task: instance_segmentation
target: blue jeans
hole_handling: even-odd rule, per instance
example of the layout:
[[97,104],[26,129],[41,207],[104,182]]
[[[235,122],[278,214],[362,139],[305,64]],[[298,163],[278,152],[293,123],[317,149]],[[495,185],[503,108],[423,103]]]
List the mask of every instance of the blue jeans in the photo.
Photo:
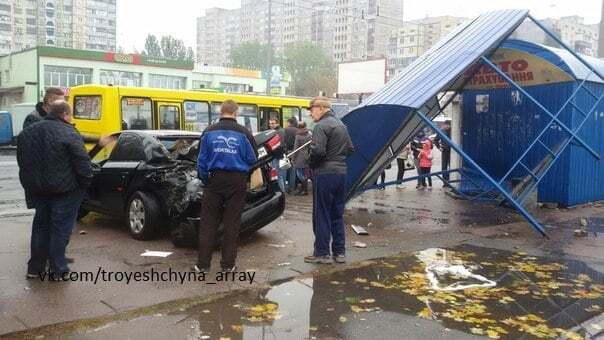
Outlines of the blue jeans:
[[296,169],[292,167],[293,168],[288,169],[287,172],[287,178],[288,182],[287,185],[287,189],[288,191],[292,191],[296,189]]
[[331,251],[332,255],[345,255],[345,234],[343,216],[346,200],[346,186],[347,176],[344,174],[330,174],[328,175],[315,175],[313,183],[313,230],[315,235],[314,252],[314,256],[330,256],[330,239],[331,241]]
[[280,189],[284,192],[286,191],[285,184],[285,175],[286,171],[281,170],[279,167],[279,159],[276,158],[271,161],[271,166],[275,169],[277,170],[278,176],[278,184]]
[[83,193],[77,190],[72,192],[61,195],[42,197],[36,197],[34,202],[35,208],[35,213],[32,225],[31,248],[31,257],[28,263],[28,273],[36,274],[45,271],[47,260],[50,260],[50,271],[59,275],[69,270],[65,256],[65,251],[76,222],[78,211],[83,198]]
[[307,168],[295,168],[295,173],[296,177],[299,182],[303,182],[306,180],[305,169]]

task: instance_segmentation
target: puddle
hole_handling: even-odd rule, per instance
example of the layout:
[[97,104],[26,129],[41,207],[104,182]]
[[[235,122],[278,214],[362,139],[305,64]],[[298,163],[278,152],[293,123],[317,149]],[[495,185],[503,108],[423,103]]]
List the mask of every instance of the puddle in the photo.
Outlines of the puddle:
[[[205,339],[302,339],[401,338],[407,328],[412,331],[421,323],[432,325],[442,332],[456,338],[478,335],[494,338],[557,338],[580,339],[591,336],[581,325],[601,313],[604,305],[604,275],[593,270],[584,263],[572,260],[556,260],[499,250],[464,245],[449,249],[429,249],[421,252],[376,260],[359,267],[329,274],[319,273],[309,277],[277,284],[269,289],[238,292],[208,303],[165,316],[180,320],[158,330],[157,336],[186,333],[188,338]],[[130,329],[148,329],[158,322],[143,318],[127,322]],[[109,327],[87,333],[99,338],[116,336]],[[457,287],[449,290],[434,287]]]

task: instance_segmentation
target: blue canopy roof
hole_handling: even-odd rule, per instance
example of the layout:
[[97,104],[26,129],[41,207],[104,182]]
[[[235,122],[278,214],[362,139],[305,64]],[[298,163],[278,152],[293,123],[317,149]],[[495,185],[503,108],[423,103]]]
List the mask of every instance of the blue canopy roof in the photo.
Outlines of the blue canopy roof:
[[347,126],[356,149],[356,153],[348,159],[349,172],[348,177],[348,198],[359,194],[364,186],[374,181],[379,172],[401,149],[412,137],[422,125],[420,119],[412,113],[416,110],[421,110],[433,117],[439,105],[437,96],[443,91],[459,89],[464,85],[463,73],[483,56],[490,56],[528,16],[528,10],[502,10],[487,13],[467,22],[456,29],[410,65],[353,111],[343,117],[343,121]]

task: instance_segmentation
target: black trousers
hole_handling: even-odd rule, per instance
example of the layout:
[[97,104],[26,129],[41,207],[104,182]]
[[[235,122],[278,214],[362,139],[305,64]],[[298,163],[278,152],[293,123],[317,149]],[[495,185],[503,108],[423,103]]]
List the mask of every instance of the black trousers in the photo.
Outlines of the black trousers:
[[230,268],[235,265],[242,212],[245,204],[247,190],[247,174],[236,172],[214,171],[211,175],[208,183],[204,189],[200,219],[198,266],[202,268],[210,268],[217,232],[222,222],[223,228],[221,268]]
[[[450,149],[446,149],[448,150],[445,150],[441,153],[442,159],[441,158],[442,166],[441,168],[443,172],[449,170],[450,160],[450,153],[451,155]],[[449,179],[449,173],[447,173],[443,175],[443,178],[448,181]]]
[[405,166],[405,160],[400,158],[397,158],[397,169],[398,167],[397,176],[397,181],[399,181],[399,182],[404,178]]

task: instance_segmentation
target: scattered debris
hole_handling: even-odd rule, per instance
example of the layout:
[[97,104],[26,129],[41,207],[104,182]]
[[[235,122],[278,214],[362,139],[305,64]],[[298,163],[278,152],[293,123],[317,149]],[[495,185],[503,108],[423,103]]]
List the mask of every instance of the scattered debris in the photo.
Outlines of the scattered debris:
[[172,254],[172,252],[156,251],[152,251],[146,250],[145,252],[140,255],[140,256],[149,257],[163,257],[163,258],[167,257]]
[[581,218],[580,221],[580,226],[585,227],[589,226],[588,225],[588,222],[587,218]]
[[357,235],[369,235],[369,234],[366,229],[362,227],[357,225],[351,224],[350,226],[354,231]]
[[373,227],[373,223],[371,222],[370,221],[367,225],[368,229],[369,228]]
[[284,248],[287,247],[283,244],[269,244],[266,246],[277,248]]
[[292,264],[289,262],[286,262],[278,264],[279,267],[289,266]]
[[[496,282],[492,281],[481,275],[475,274],[462,265],[448,265],[439,264],[426,267],[425,271],[433,289],[439,291],[446,291],[446,292],[462,290],[472,288],[490,288],[496,286]],[[438,277],[441,277],[447,274],[461,281],[459,282],[455,282],[444,287],[441,286]],[[474,279],[482,283],[464,283],[464,280],[470,278]]]
[[88,233],[87,232],[86,230],[83,230],[79,231],[79,233],[80,235],[84,235]]
[[575,229],[574,232],[574,236],[577,237],[586,237],[588,234],[586,230],[584,229]]
[[359,241],[355,242],[354,242],[353,246],[357,248],[366,248],[367,246],[367,244],[362,242],[357,242]]

